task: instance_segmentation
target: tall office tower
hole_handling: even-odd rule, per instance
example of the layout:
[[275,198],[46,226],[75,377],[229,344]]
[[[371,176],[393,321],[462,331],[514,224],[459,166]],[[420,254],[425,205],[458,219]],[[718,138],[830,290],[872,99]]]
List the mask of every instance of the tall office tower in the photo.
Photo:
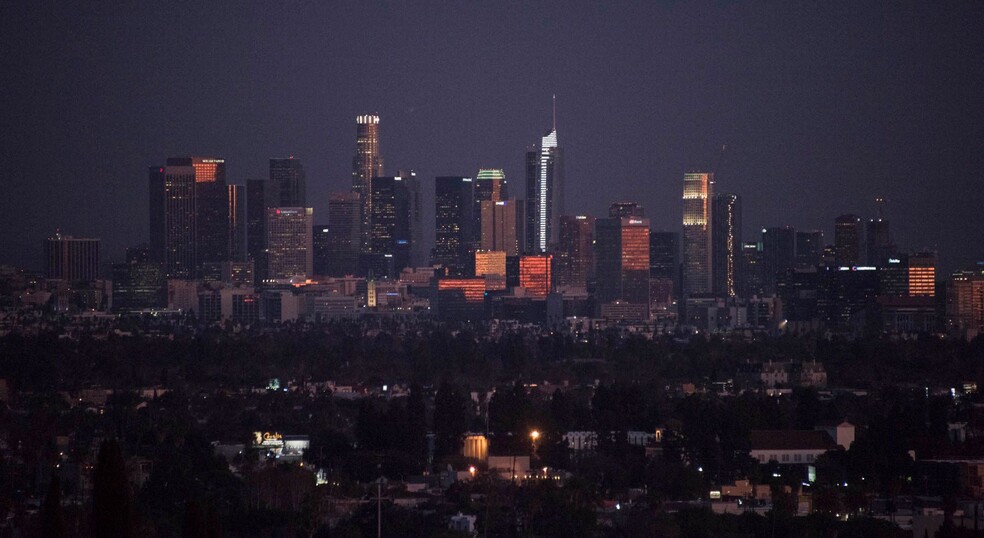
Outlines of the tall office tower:
[[312,243],[313,213],[312,208],[294,207],[275,207],[267,209],[267,279],[286,279],[298,277],[305,277],[313,273],[313,247]]
[[409,267],[423,267],[429,262],[424,248],[422,217],[423,208],[420,183],[414,170],[400,169],[398,175],[406,192],[406,210],[408,214],[409,262]]
[[648,311],[649,305],[650,244],[648,219],[631,217],[615,218],[596,219],[594,229],[596,290],[595,297],[599,304],[621,301],[634,304],[645,304]]
[[315,224],[312,230],[313,268],[313,274],[320,276],[326,276],[330,273],[331,257],[331,231],[329,225],[325,224],[319,225]]
[[[411,253],[413,246],[411,199],[411,190],[416,194],[416,178],[407,174],[407,177],[396,176],[392,177],[373,177],[370,181],[370,195],[373,199],[371,204],[372,212],[370,223],[370,247],[369,252],[376,261],[372,264],[378,269],[373,272],[378,276],[395,277],[404,267],[411,267]],[[391,261],[380,262],[380,256],[391,259]],[[386,267],[386,274],[382,274],[382,267]]]
[[764,257],[763,246],[761,242],[743,242],[741,253],[741,266],[738,290],[739,297],[747,298],[755,296],[763,296],[765,293],[765,280]]
[[834,240],[835,256],[835,261],[836,265],[849,267],[858,265],[860,263],[862,230],[861,229],[861,218],[852,214],[845,214],[835,218],[835,236]]
[[154,259],[163,265],[167,278],[176,279],[191,279],[195,277],[196,261],[196,231],[197,227],[196,208],[196,172],[190,159],[168,159],[166,166],[149,168],[150,203],[151,249],[154,253]]
[[291,156],[287,158],[273,158],[269,160],[269,173],[272,186],[277,193],[274,199],[279,207],[303,207],[307,204],[306,197],[306,176],[300,160]]
[[865,261],[867,265],[872,266],[883,267],[886,263],[888,258],[895,254],[895,246],[891,240],[889,222],[879,217],[875,219],[869,219],[865,224],[865,250],[866,252]]
[[594,268],[594,245],[593,245],[595,217],[581,215],[577,216],[565,215],[560,218],[560,235],[556,258],[555,282],[558,290],[569,289],[586,290]]
[[82,238],[77,238],[56,233],[54,237],[47,238],[44,243],[45,273],[46,278],[70,281],[92,281],[98,277],[99,267],[99,255],[100,239]]
[[204,264],[217,263],[230,260],[230,211],[229,188],[223,181],[198,182],[196,174],[196,213],[197,217],[196,234],[196,262],[199,272]]
[[521,227],[522,220],[525,213],[523,201],[510,200],[496,201],[487,200],[481,202],[481,237],[480,246],[481,250],[498,251],[503,251],[510,256],[518,255],[522,252]]
[[234,261],[243,261],[247,259],[246,252],[247,218],[246,187],[242,185],[228,185],[227,197],[228,207],[228,219],[229,239],[230,243],[228,248],[229,260]]
[[712,226],[711,231],[713,293],[721,297],[732,297],[736,295],[736,289],[737,273],[741,270],[739,262],[742,238],[741,199],[739,195],[731,193],[713,194],[712,211]]
[[459,276],[468,275],[469,269],[473,262],[473,233],[472,228],[474,221],[472,212],[474,208],[473,199],[473,179],[457,176],[441,176],[436,178],[435,187],[435,245],[432,262],[442,264],[447,270],[449,276]]
[[609,209],[609,217],[617,218],[628,217],[645,218],[645,212],[644,207],[635,202],[611,202]]
[[650,230],[650,273],[651,287],[655,287],[656,296],[660,297],[660,307],[667,307],[679,297],[680,258],[679,249],[679,233],[662,231],[656,231]]
[[519,258],[519,285],[526,290],[527,296],[545,299],[552,289],[552,255],[548,254],[541,254],[537,255],[524,255]]
[[763,257],[763,279],[764,289],[767,294],[772,294],[776,292],[780,275],[795,267],[796,263],[795,252],[795,229],[789,226],[768,228],[762,230]]
[[683,202],[682,269],[682,293],[684,298],[693,295],[711,293],[713,289],[712,272],[713,253],[711,241],[712,219],[713,173],[687,173],[684,177]]
[[271,185],[267,180],[259,179],[248,179],[246,187],[246,197],[247,201],[246,218],[247,237],[246,250],[248,260],[252,260],[254,264],[254,272],[258,282],[265,278],[267,266],[266,256],[267,224],[267,209],[276,206],[275,195],[279,198],[279,191],[275,193]]
[[360,194],[353,192],[330,192],[328,202],[328,247],[327,262],[328,266],[326,274],[333,277],[339,277],[358,274],[359,266],[359,257],[361,250],[361,205]]
[[821,264],[823,260],[823,253],[824,247],[823,232],[819,230],[813,230],[811,231],[797,231],[795,235],[795,244],[796,266],[804,268],[817,266]]
[[371,198],[370,193],[370,182],[373,177],[380,177],[384,176],[383,165],[383,160],[380,154],[379,124],[380,120],[378,115],[361,115],[356,117],[356,152],[353,160],[352,183],[352,191],[359,194],[362,203],[361,216],[361,248],[363,252],[368,252],[370,239]]
[[527,219],[528,223],[527,240],[531,247],[530,252],[534,253],[545,252],[559,241],[559,218],[565,213],[564,202],[564,178],[563,151],[558,145],[556,125],[556,113],[554,108],[554,121],[552,129],[541,139],[541,144],[538,153],[535,148],[527,152],[526,163]]
[[[482,212],[481,208],[484,201],[489,201],[495,202],[504,201],[508,199],[508,190],[506,186],[505,175],[503,169],[491,169],[483,168],[479,170],[474,183],[474,203],[473,216],[475,220],[473,227],[473,232],[477,234],[481,234],[482,226]],[[476,241],[481,241],[481,236],[475,238]]]

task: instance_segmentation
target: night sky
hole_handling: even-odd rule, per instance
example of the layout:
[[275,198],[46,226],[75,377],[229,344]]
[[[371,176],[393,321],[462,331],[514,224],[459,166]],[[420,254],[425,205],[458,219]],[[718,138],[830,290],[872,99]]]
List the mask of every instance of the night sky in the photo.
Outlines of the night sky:
[[[895,240],[906,249],[939,248],[945,270],[984,256],[984,2],[916,4],[885,2],[754,3],[626,2],[256,2],[250,8],[216,2],[13,2],[0,6],[0,263],[40,269],[42,240],[59,228],[68,235],[102,237],[104,261],[121,260],[124,247],[148,240],[147,168],[175,155],[225,157],[230,182],[268,176],[268,158],[292,155],[303,159],[316,223],[325,221],[328,191],[349,189],[356,114],[379,113],[386,172],[415,168],[431,201],[434,175],[474,175],[480,167],[504,167],[513,192],[522,196],[524,151],[551,127],[551,94],[557,95],[559,141],[566,153],[568,212],[603,215],[613,199],[639,201],[658,228],[680,230],[683,172],[719,166],[717,190],[742,194],[746,241],[760,227],[789,224],[800,229],[822,228],[831,243],[834,217],[845,212],[874,216],[874,197],[886,196]],[[429,201],[423,229],[432,238],[433,206]]]

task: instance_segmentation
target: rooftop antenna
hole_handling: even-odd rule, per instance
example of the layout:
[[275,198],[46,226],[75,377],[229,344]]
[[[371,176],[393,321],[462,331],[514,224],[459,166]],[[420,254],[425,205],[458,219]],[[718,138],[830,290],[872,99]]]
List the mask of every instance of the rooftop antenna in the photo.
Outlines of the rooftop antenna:
[[553,131],[556,132],[556,94],[553,94]]

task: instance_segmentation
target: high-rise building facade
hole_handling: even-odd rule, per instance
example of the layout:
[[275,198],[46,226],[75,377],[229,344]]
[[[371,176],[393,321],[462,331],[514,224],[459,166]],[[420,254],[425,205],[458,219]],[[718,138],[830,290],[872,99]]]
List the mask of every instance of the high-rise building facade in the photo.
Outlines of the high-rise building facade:
[[150,207],[151,249],[154,253],[154,258],[162,264],[167,278],[176,279],[192,279],[195,275],[197,264],[196,249],[197,227],[196,204],[196,172],[190,159],[168,159],[168,165],[150,168]]
[[519,258],[519,286],[525,289],[527,296],[543,299],[552,291],[552,255],[548,254],[541,254],[537,255],[524,255]]
[[808,231],[797,231],[795,234],[795,246],[796,266],[804,268],[818,266],[823,262],[823,252],[824,246],[823,232],[819,230],[812,230]]
[[361,250],[361,204],[360,195],[355,192],[330,192],[328,202],[328,224],[326,264],[326,275],[334,277],[343,277],[347,275],[356,275],[359,271],[359,257]]
[[100,239],[84,238],[77,238],[59,234],[46,239],[44,243],[45,271],[46,278],[66,280],[71,282],[80,281],[92,281],[98,277],[99,269],[99,261]]
[[865,250],[866,252],[865,261],[867,265],[872,266],[883,267],[887,262],[888,258],[895,254],[895,246],[892,241],[890,231],[889,221],[881,218],[869,219],[865,224]]
[[766,287],[765,280],[765,262],[762,242],[743,242],[741,253],[741,266],[738,290],[738,296],[745,298],[749,298],[755,296],[764,296]]
[[712,275],[713,281],[712,292],[721,297],[732,297],[736,295],[738,273],[740,269],[740,253],[742,238],[741,199],[739,195],[731,193],[713,194],[712,209],[712,232],[711,236],[712,252]]
[[879,271],[881,280],[880,287],[880,294],[885,296],[900,297],[934,297],[936,284],[936,264],[937,256],[933,253],[926,252],[915,254],[900,254],[887,256]]
[[680,256],[679,233],[650,230],[650,273],[651,293],[656,307],[660,309],[667,309],[679,296]]
[[392,258],[392,268],[395,273],[384,276],[395,277],[403,268],[412,266],[411,253],[414,247],[414,236],[419,236],[414,230],[414,219],[415,207],[412,207],[415,200],[419,200],[419,192],[415,175],[405,174],[407,176],[375,177],[370,180],[370,194],[373,198],[371,205],[372,211],[370,222],[370,253],[377,257],[380,255]]
[[370,182],[373,177],[380,177],[384,176],[383,159],[380,153],[380,146],[379,127],[380,119],[378,115],[361,115],[356,117],[356,151],[353,160],[352,185],[352,191],[359,194],[362,205],[360,218],[361,222],[361,234],[362,252],[369,251],[371,209]]
[[712,221],[713,173],[686,173],[684,177],[683,200],[682,270],[682,292],[684,297],[712,293],[713,287],[713,257],[711,236]]
[[589,279],[593,276],[594,264],[594,234],[595,218],[590,216],[582,215],[575,216],[565,215],[560,218],[560,235],[555,264],[556,268],[555,277],[557,290],[587,290]]
[[849,214],[839,215],[835,220],[835,236],[834,240],[835,258],[835,265],[842,267],[850,267],[859,265],[861,258],[861,242],[862,238],[861,219],[857,215]]
[[505,277],[506,275],[506,253],[502,251],[492,251],[480,250],[475,252],[475,277],[491,275]]
[[481,235],[480,246],[481,250],[491,250],[504,251],[510,256],[520,255],[522,247],[522,220],[525,214],[523,201],[509,199],[500,201],[486,200],[481,202],[480,209]]
[[[501,169],[481,168],[475,178],[474,185],[474,196],[475,206],[473,209],[473,214],[475,221],[473,230],[476,234],[480,234],[482,229],[482,204],[487,201],[493,202],[504,201],[509,199],[507,186],[504,171]],[[481,241],[480,237],[476,239]]]
[[609,217],[617,218],[628,217],[645,218],[645,211],[642,205],[635,202],[612,202],[609,207]]
[[287,158],[273,158],[269,160],[269,171],[271,187],[276,191],[277,207],[303,207],[307,205],[306,194],[306,175],[300,160],[291,156]]
[[558,143],[555,117],[553,128],[542,137],[539,149],[528,150],[526,159],[527,167],[526,175],[528,238],[531,253],[545,252],[559,241],[559,220],[561,215],[565,214],[564,199],[564,173],[563,152]]
[[247,260],[246,249],[247,224],[246,201],[246,187],[242,185],[228,185],[227,196],[228,233],[229,239],[228,251],[230,260],[239,262]]
[[[246,186],[246,251],[247,259],[253,261],[255,275],[258,281],[264,279],[267,267],[266,254],[267,229],[267,208],[276,207],[273,190],[268,180],[260,179],[248,179]],[[279,197],[279,190],[275,195]]]
[[312,243],[313,213],[312,208],[294,207],[276,207],[267,209],[267,279],[288,279],[298,277],[305,277],[313,274],[313,247]]
[[795,267],[796,263],[795,249],[796,233],[794,228],[787,226],[782,227],[773,227],[762,230],[763,259],[764,261],[762,274],[765,294],[775,294],[781,274]]
[[473,264],[474,240],[475,235],[473,229],[474,192],[472,179],[458,176],[438,176],[435,182],[435,246],[433,256],[433,262],[444,266],[450,276],[459,276],[468,275],[469,269]]
[[595,296],[598,303],[603,304],[615,301],[644,305],[648,312],[649,304],[650,244],[648,219],[631,217],[615,218],[596,219],[594,230],[594,245],[596,286]]

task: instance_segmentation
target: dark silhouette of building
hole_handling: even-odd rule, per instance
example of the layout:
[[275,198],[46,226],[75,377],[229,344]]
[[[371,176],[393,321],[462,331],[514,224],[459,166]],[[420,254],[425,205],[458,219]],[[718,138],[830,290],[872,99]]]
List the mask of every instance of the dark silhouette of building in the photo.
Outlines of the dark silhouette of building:
[[328,207],[328,244],[326,258],[327,269],[324,274],[334,277],[340,277],[348,275],[355,275],[359,273],[359,257],[361,250],[361,204],[360,195],[355,192],[333,192],[329,194]]
[[680,245],[679,233],[650,230],[650,272],[651,292],[655,305],[661,309],[668,309],[680,296]]
[[834,240],[835,258],[835,265],[843,267],[853,267],[860,263],[862,231],[861,228],[861,219],[857,215],[849,214],[845,214],[835,218],[835,236]]
[[246,187],[246,247],[247,259],[254,261],[254,271],[257,282],[265,278],[267,266],[266,255],[266,247],[267,233],[266,229],[267,217],[267,208],[276,207],[273,190],[270,183],[266,180],[260,179],[248,179]]
[[169,158],[165,166],[149,168],[150,186],[150,206],[151,248],[154,254],[154,258],[162,263],[167,278],[180,279],[194,279],[197,263],[196,171],[190,158]]
[[824,247],[823,232],[818,230],[796,232],[795,247],[796,265],[799,267],[811,267],[820,265],[823,261],[823,253]]
[[760,297],[765,295],[765,276],[763,246],[761,242],[743,242],[741,252],[741,268],[739,275],[738,296],[745,298],[756,296]]
[[269,170],[271,186],[278,193],[276,198],[277,206],[282,207],[303,207],[307,206],[306,193],[306,176],[300,160],[291,156],[287,158],[273,158],[269,160]]
[[889,221],[880,218],[870,219],[865,223],[865,248],[866,252],[865,263],[870,266],[883,267],[887,262],[888,258],[892,257],[896,252],[895,246],[891,238]]
[[370,254],[377,260],[380,256],[393,259],[385,264],[387,268],[392,267],[393,274],[374,273],[378,276],[395,277],[403,268],[412,266],[411,254],[414,247],[414,235],[419,237],[419,233],[414,233],[415,224],[413,217],[415,213],[414,203],[419,200],[419,190],[416,177],[408,173],[405,177],[401,176],[375,177],[370,180],[370,195],[374,198],[371,204],[372,212],[370,223]]
[[46,239],[44,243],[45,276],[50,279],[59,279],[71,282],[96,280],[99,273],[99,261],[100,239],[86,238],[76,238],[58,233],[54,236]]
[[555,275],[556,288],[560,290],[567,289],[574,289],[587,290],[589,279],[593,276],[594,264],[594,233],[595,217],[581,215],[575,216],[565,215],[560,218],[560,238],[555,261],[556,270]]
[[795,241],[796,236],[794,228],[786,226],[768,228],[762,231],[763,257],[763,279],[764,289],[767,294],[775,293],[779,275],[796,266]]
[[617,218],[628,217],[645,218],[645,210],[641,205],[635,202],[612,202],[609,207],[609,217]]

